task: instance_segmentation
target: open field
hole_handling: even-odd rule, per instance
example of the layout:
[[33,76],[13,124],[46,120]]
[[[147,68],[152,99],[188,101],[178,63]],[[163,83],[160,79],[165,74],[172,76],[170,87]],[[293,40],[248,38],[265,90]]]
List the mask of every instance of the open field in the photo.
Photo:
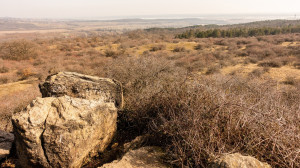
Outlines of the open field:
[[[220,24],[232,24],[249,22],[254,19],[227,19],[211,17],[202,18],[192,17],[193,18],[173,19],[140,19],[136,18],[130,19],[103,20],[96,19],[92,20],[90,19],[86,20],[74,19],[64,20],[60,19],[54,20],[56,19],[28,19],[6,18],[0,18],[0,31],[9,31],[40,30],[53,30],[57,29],[76,30],[126,30],[141,29],[157,27],[163,28],[164,27],[168,27],[173,28],[191,26],[195,25]],[[255,20],[261,20],[260,18]]]
[[120,33],[131,30],[139,29],[143,29],[155,27],[173,27],[171,28],[190,26],[198,24],[214,24],[221,23],[226,24],[227,22],[219,20],[188,19],[131,19],[109,20],[58,20],[50,19],[48,20],[30,19],[1,18],[0,19],[0,42],[9,39],[32,38],[41,38],[42,36],[46,36],[46,38],[53,37],[69,37],[86,36],[91,34],[95,35],[102,34],[107,34],[110,32],[116,33]]
[[[159,142],[150,142],[162,145],[171,155],[166,160],[174,166],[186,165],[190,167],[207,167],[210,159],[214,159],[222,153],[238,152],[255,157],[270,164],[274,167],[299,167],[300,159],[299,151],[300,131],[300,109],[299,105],[300,95],[300,33],[295,33],[261,36],[226,38],[189,38],[185,39],[175,38],[178,32],[181,33],[187,29],[136,30],[130,31],[124,29],[131,29],[152,27],[154,23],[148,24],[140,23],[129,27],[125,24],[120,27],[119,23],[106,23],[108,29],[120,29],[113,32],[94,30],[100,25],[92,23],[78,23],[71,29],[66,29],[66,23],[57,23],[53,25],[62,29],[37,29],[38,34],[33,30],[22,30],[0,31],[0,116],[1,122],[0,129],[8,131],[12,129],[9,123],[12,113],[19,111],[40,94],[38,90],[38,83],[44,80],[48,75],[61,71],[72,71],[90,75],[113,78],[118,80],[124,85],[125,109],[119,113],[119,129],[132,139],[136,136],[148,133],[154,135]],[[34,23],[32,27],[48,27],[47,23],[41,24]],[[84,25],[81,32],[77,28]],[[177,26],[169,23],[165,26]]]

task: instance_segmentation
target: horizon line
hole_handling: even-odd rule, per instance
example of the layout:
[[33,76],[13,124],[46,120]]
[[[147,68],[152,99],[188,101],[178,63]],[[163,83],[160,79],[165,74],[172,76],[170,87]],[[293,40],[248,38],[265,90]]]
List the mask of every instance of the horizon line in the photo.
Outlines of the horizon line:
[[[120,16],[116,15],[106,16],[91,16],[77,17],[79,16],[73,17],[20,17],[4,16],[0,16],[0,18],[22,19],[35,19],[40,20],[38,19],[51,20],[114,20],[133,19],[190,19],[194,19],[202,17],[228,17],[232,17],[236,16],[241,17],[270,17],[280,17],[278,16],[284,17],[282,16],[289,17],[296,17],[300,16],[300,13],[231,13],[221,14],[223,13],[217,14],[211,14],[207,13],[209,14],[164,14],[156,15],[158,14],[148,15],[134,15]],[[186,16],[191,16],[189,17],[184,17]]]

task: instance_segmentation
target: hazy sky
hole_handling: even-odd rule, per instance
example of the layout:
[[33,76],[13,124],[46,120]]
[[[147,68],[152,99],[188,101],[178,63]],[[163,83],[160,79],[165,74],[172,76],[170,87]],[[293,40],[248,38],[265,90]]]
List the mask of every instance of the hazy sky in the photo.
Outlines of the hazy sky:
[[260,14],[269,13],[300,13],[300,0],[0,0],[0,17],[19,17],[42,18],[83,18],[119,16],[157,15],[176,14],[250,14],[256,13]]

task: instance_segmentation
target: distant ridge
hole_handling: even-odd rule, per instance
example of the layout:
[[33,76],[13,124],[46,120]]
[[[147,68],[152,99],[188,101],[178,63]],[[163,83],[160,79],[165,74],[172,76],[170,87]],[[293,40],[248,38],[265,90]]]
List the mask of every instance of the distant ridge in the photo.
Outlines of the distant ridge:
[[300,24],[300,20],[273,20],[259,21],[251,22],[247,20],[223,19],[220,18],[218,19],[212,17],[210,18],[189,18],[167,19],[152,19],[132,18],[128,19],[106,20],[66,20],[44,19],[25,19],[5,17],[0,18],[0,31],[9,31],[44,30],[55,30],[60,29],[68,31],[78,30],[82,31],[99,30],[118,30],[125,31],[138,29],[142,29],[153,30],[153,28],[178,28],[183,30],[192,29],[202,29],[236,27],[258,27],[267,26],[271,27],[278,26],[286,26],[290,25]]

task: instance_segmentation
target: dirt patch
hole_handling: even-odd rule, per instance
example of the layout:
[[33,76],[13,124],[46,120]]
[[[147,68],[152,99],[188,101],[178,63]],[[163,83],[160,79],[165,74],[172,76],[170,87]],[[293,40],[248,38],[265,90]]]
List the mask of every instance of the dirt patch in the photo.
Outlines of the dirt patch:
[[285,46],[287,47],[288,46],[300,46],[300,42],[284,42],[280,45]]
[[[297,78],[295,79],[300,79],[299,73],[300,75],[300,70],[298,69],[296,69],[290,66],[283,66],[279,68],[269,68],[268,70],[264,70],[267,72],[262,76],[266,77],[270,77],[274,80],[281,81],[285,80],[286,77],[291,76]],[[263,68],[261,68],[255,64],[249,64],[245,65],[239,64],[238,65],[226,67],[221,70],[221,73],[226,75],[229,74],[235,73],[235,72],[245,77],[250,73],[257,69],[262,69],[263,71]]]

